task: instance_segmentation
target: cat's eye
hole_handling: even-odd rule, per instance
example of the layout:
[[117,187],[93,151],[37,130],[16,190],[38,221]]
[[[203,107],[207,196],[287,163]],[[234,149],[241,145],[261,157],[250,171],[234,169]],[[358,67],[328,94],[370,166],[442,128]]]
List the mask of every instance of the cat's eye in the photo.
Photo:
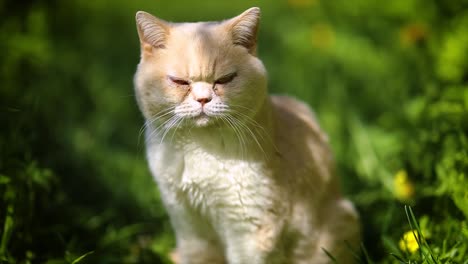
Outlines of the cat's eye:
[[223,76],[215,81],[215,84],[225,84],[230,82],[238,75],[236,74],[238,73],[234,72]]
[[168,79],[173,83],[179,85],[185,86],[190,85],[190,82],[189,81],[184,79],[171,76],[168,76]]

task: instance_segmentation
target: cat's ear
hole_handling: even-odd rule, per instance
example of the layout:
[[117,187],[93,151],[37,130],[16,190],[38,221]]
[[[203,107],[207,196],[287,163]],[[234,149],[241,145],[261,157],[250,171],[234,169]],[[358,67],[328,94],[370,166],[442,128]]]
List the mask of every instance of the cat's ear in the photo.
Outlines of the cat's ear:
[[138,11],[136,14],[136,18],[137,28],[142,50],[142,52],[148,52],[152,50],[152,48],[161,49],[166,47],[167,36],[169,35],[169,23],[153,16],[153,15],[143,11]]
[[252,7],[244,12],[238,16],[228,20],[228,26],[232,36],[232,40],[235,45],[239,45],[245,47],[250,53],[255,54],[256,50],[257,38],[257,33],[259,25],[260,17],[260,8],[256,7]]

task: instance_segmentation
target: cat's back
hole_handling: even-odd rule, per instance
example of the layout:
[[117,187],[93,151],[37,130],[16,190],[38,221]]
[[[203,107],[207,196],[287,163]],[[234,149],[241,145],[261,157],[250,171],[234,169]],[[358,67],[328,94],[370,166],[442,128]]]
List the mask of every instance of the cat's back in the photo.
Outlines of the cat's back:
[[304,103],[292,97],[273,95],[271,99],[273,111],[273,119],[275,123],[275,143],[280,155],[283,170],[289,174],[288,181],[292,181],[296,182],[300,185],[322,187],[326,185],[334,185],[334,169],[333,160],[328,143],[328,137],[321,129],[311,109]]
[[299,136],[305,138],[303,139],[312,137],[316,143],[323,145],[328,145],[328,137],[321,129],[312,110],[304,103],[292,97],[279,95],[271,95],[271,99],[273,107],[273,112],[276,123],[277,132],[287,134],[282,136]]
[[309,107],[305,103],[294,98],[289,96],[279,95],[272,95],[270,97],[274,107],[276,113],[282,122],[287,122],[283,125],[291,125],[297,128],[301,127],[304,125],[303,129],[309,130],[322,141],[328,141],[326,134],[322,132],[316,119],[315,115]]

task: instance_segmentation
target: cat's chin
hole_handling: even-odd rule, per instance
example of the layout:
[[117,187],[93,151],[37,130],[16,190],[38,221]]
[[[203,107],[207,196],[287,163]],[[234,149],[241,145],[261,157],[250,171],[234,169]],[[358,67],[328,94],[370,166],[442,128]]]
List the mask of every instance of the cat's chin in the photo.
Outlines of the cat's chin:
[[202,114],[194,118],[194,122],[196,126],[201,127],[205,127],[211,124],[212,122],[212,118],[211,118],[205,114]]

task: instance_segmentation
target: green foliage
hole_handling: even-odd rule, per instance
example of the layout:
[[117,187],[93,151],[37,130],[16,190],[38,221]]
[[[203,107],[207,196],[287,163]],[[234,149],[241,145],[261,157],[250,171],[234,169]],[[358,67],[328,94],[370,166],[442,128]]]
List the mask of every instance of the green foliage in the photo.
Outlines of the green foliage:
[[[140,54],[133,16],[137,10],[146,10],[168,20],[181,21],[218,20],[232,16],[254,5],[260,6],[263,13],[259,39],[259,54],[270,74],[270,91],[277,93],[286,93],[303,99],[313,107],[330,138],[345,192],[358,206],[363,223],[364,241],[359,259],[361,263],[468,263],[468,178],[468,2],[461,0],[438,1],[406,0],[388,1],[302,0],[221,2],[213,0],[199,1],[128,1],[36,0],[32,1],[0,1],[0,209],[0,263],[169,263],[168,254],[175,243],[167,218],[146,165],[139,130],[143,123],[133,97],[132,77]],[[405,234],[412,229],[417,233],[417,248],[413,253],[400,246]],[[404,210],[403,204],[411,204],[415,211]]]

